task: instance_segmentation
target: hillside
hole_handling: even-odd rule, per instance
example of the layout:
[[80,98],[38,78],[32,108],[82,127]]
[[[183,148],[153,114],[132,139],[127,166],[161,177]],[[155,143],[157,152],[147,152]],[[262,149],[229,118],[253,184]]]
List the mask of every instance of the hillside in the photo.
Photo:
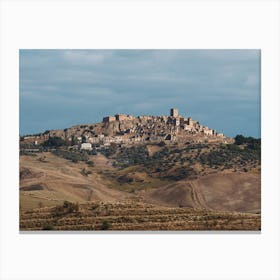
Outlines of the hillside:
[[33,145],[37,145],[46,143],[51,144],[51,139],[59,137],[63,140],[66,145],[71,146],[83,143],[88,143],[94,147],[106,145],[108,146],[112,143],[132,144],[149,143],[164,141],[171,143],[185,143],[186,141],[196,143],[212,142],[221,143],[231,143],[232,139],[213,129],[201,124],[190,117],[180,116],[178,110],[173,108],[170,112],[170,116],[138,116],[119,114],[112,116],[107,116],[103,118],[102,122],[89,124],[76,125],[65,129],[49,130],[33,135],[26,135],[21,137],[21,147],[27,148]]
[[245,174],[224,173],[220,174],[212,174],[196,180],[182,180],[176,183],[172,183],[156,190],[149,194],[150,201],[161,203],[170,206],[176,206],[206,209],[214,211],[231,211],[255,213],[260,213],[260,201],[261,197],[259,176],[255,174]]
[[223,212],[217,212],[187,208],[164,207],[135,201],[125,201],[117,203],[88,203],[80,205],[78,211],[69,211],[68,205],[53,207],[46,207],[25,212],[21,214],[20,226],[21,230],[111,230],[137,230],[141,231],[154,230],[245,230],[261,230],[260,214],[256,214]]
[[[33,156],[20,156],[20,175],[21,205],[22,209],[28,209],[46,205],[56,205],[66,200],[81,202],[96,200],[117,201],[128,198],[129,194],[112,189],[107,187],[106,180],[97,173],[90,174],[86,175],[82,173],[84,168],[88,171],[94,170],[89,165],[83,162],[78,163],[74,163],[50,153],[43,153]],[[95,160],[101,169],[103,167],[104,156],[97,156]]]
[[[256,219],[254,229],[259,228],[259,215],[261,211],[260,161],[260,150],[243,145],[205,144],[164,145],[160,143],[125,147],[117,145],[101,150],[96,155],[91,153],[65,150],[63,147],[52,152],[46,152],[32,153],[20,156],[20,195],[21,221],[28,222],[36,213],[47,212],[46,217],[52,216],[53,207],[57,207],[68,201],[80,204],[80,209],[84,209],[79,215],[84,215],[92,203],[111,205],[116,213],[119,204],[123,203],[133,211],[140,211],[139,215],[146,219],[143,205],[149,205],[157,211],[164,208],[170,215],[174,209],[180,209],[185,216],[185,211],[194,215],[218,215],[217,213],[236,217],[237,213],[248,213],[250,219]],[[146,228],[185,229],[207,229],[206,225],[190,225],[186,220],[179,222],[180,218],[176,216],[177,226],[171,223],[172,219],[164,226],[152,224],[154,218],[150,220],[151,225]],[[113,229],[145,229],[139,225],[133,223],[126,226],[114,226]],[[240,224],[234,229],[246,229]],[[30,228],[24,222],[21,228]],[[221,229],[227,229],[231,226],[221,226]],[[64,228],[57,223],[58,229]],[[113,218],[109,214],[111,223]],[[85,229],[91,228],[84,225]],[[139,210],[139,203],[142,205]],[[123,217],[121,213],[119,218]]]
[[[96,203],[110,208],[109,215],[114,229],[145,229],[137,223],[144,219],[147,229],[161,229],[161,226],[154,224],[159,221],[166,223],[164,229],[207,229],[206,224],[189,224],[190,213],[200,216],[211,215],[229,215],[231,220],[240,215],[254,220],[254,226],[249,226],[242,223],[224,225],[217,228],[226,229],[255,229],[260,227],[261,199],[261,140],[240,135],[233,139],[203,125],[189,117],[179,116],[178,109],[171,109],[170,116],[133,116],[120,114],[104,117],[102,123],[74,126],[66,129],[46,131],[40,134],[22,137],[20,143],[20,206],[21,222],[21,228],[33,228],[29,221],[42,214],[48,221],[58,211],[59,220],[77,214],[80,220],[92,216],[91,208]],[[124,220],[123,212],[117,213],[120,206],[137,212],[141,219],[133,217],[136,222],[131,224],[116,225],[113,219]],[[154,213],[168,213],[167,218],[158,219],[151,215],[145,216],[143,209],[147,207],[153,209]],[[68,203],[75,205],[76,213],[68,212]],[[80,229],[92,228],[80,221],[82,225]],[[56,229],[62,229],[59,222],[54,222]],[[36,224],[36,229],[42,226],[41,222]],[[77,228],[71,219],[72,229]],[[97,221],[100,213],[94,213]],[[176,216],[178,210],[181,214]],[[62,206],[66,203],[66,208]]]

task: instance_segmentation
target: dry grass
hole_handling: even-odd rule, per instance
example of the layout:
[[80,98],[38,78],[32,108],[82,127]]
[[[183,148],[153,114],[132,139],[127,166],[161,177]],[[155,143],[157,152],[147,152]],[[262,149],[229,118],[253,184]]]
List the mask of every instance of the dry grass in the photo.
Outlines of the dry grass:
[[[20,180],[20,196],[24,197],[21,201],[21,208],[30,208],[31,204],[27,201],[27,197],[30,197],[32,201],[37,199],[38,203],[41,199],[48,201],[58,200],[60,202],[65,200],[82,202],[91,201],[98,201],[102,200],[111,201],[118,201],[128,198],[130,194],[110,188],[110,181],[98,173],[99,169],[96,167],[89,167],[85,162],[74,163],[68,160],[56,156],[50,153],[44,153],[38,157],[22,156],[20,158],[20,167],[29,176],[23,176]],[[38,191],[34,190],[24,191],[33,185],[40,185],[44,187],[43,190]],[[85,169],[93,173],[87,176],[85,176],[80,172]],[[45,156],[45,163],[38,160],[40,156]]]
[[91,203],[80,205],[78,213],[67,213],[62,215],[56,212],[56,207],[49,207],[38,209],[31,211],[21,211],[20,230],[42,230],[46,229],[59,230],[148,230],[260,230],[261,226],[259,214],[220,212],[215,212],[204,210],[197,210],[189,208],[179,208],[161,207],[145,203],[132,201],[127,201],[120,203]]
[[[104,156],[90,156],[95,163],[93,167],[83,162],[74,163],[49,153],[44,153],[37,156],[20,156],[21,173],[20,188],[20,230],[40,230],[44,229],[65,230],[103,230],[107,229],[118,230],[260,230],[261,220],[260,214],[260,174],[252,172],[245,173],[233,172],[220,172],[200,177],[193,180],[187,180],[173,181],[151,176],[140,166],[131,166],[121,170],[114,168]],[[79,212],[58,214],[55,207],[62,204],[65,200],[81,204]],[[80,171],[84,169],[92,172],[85,176]],[[122,182],[118,179],[123,176],[130,182]],[[38,159],[44,155],[44,162]]]

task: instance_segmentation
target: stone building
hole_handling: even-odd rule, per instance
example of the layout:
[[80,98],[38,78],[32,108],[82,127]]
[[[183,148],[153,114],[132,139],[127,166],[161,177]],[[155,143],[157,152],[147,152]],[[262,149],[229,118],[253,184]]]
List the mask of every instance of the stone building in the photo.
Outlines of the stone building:
[[181,125],[180,124],[180,118],[178,117],[176,117],[175,124],[177,126]]
[[224,134],[222,133],[217,133],[217,137],[219,137],[223,138],[224,136]]
[[107,116],[103,118],[103,122],[105,123],[109,122],[116,121],[116,117],[114,116]]
[[187,124],[192,127],[194,123],[194,122],[190,116],[187,121]]
[[127,116],[123,114],[116,114],[115,117],[117,121],[122,121],[127,119]]
[[213,130],[208,128],[209,127],[203,127],[202,131],[204,134],[205,135],[213,135]]
[[90,143],[82,143],[81,146],[81,150],[92,150],[92,144]]
[[179,115],[178,109],[174,108],[171,108],[170,113],[171,116],[174,117],[178,117]]

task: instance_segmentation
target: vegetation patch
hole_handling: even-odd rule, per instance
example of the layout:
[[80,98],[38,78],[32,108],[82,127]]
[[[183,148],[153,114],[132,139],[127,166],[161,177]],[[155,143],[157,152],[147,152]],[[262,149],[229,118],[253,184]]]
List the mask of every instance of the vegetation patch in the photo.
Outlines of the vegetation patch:
[[64,201],[63,205],[61,206],[56,206],[53,210],[54,215],[56,216],[60,216],[65,215],[71,213],[75,213],[79,212],[79,204],[77,203],[73,203],[68,201]]
[[60,137],[56,137],[56,136],[54,137],[49,137],[49,139],[44,142],[43,145],[45,147],[58,147],[67,145],[66,141]]
[[30,185],[32,186],[28,186],[22,187],[19,189],[22,191],[33,191],[44,190],[44,187],[41,185]]
[[51,153],[55,154],[57,156],[61,157],[65,159],[70,160],[75,163],[79,162],[80,161],[86,161],[86,163],[89,159],[89,157],[87,153],[82,151],[78,151],[62,150],[56,150]]
[[110,227],[112,227],[110,222],[106,220],[102,222],[101,226],[101,230],[108,230],[112,228]]

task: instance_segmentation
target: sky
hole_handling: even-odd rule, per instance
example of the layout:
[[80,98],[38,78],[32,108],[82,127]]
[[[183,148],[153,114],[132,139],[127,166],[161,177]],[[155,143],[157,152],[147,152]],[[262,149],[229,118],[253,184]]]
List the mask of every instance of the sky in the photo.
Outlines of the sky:
[[22,49],[19,53],[19,87],[20,109],[20,135],[24,135],[38,133],[53,129],[63,129],[74,125],[101,122],[104,116],[120,113],[136,115],[169,115],[170,108],[178,108],[180,115],[193,118],[202,124],[232,137],[238,134],[246,136],[260,137],[260,72],[261,54],[260,50],[189,50],[185,49],[173,50],[66,50],[40,50]]

